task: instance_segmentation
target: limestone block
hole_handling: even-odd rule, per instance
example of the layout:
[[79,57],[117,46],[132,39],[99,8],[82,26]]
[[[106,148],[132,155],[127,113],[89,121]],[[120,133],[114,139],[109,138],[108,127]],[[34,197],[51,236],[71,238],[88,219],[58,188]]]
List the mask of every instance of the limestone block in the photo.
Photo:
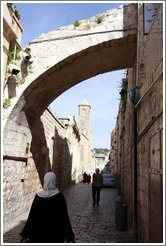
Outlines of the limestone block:
[[103,43],[103,35],[105,37],[108,42],[108,39],[109,41],[108,36],[107,34],[96,34],[95,37],[97,41],[98,44]]
[[89,23],[80,23],[82,24],[78,27],[78,31],[83,31],[86,30],[84,31],[89,30],[91,29],[91,24]]

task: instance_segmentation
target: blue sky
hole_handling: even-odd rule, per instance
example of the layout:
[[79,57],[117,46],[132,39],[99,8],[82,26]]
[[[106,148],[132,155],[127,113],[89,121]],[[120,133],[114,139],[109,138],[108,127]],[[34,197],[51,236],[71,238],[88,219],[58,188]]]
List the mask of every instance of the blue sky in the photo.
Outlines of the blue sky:
[[[106,73],[102,75],[99,75],[82,82],[65,92],[54,101],[50,106],[57,117],[66,117],[70,114],[75,116],[78,121],[78,106],[85,97],[91,106],[91,125],[93,137],[92,142],[92,148],[106,148],[110,149],[110,145],[111,131],[114,129],[118,112],[120,94],[119,96],[121,82],[124,75],[124,70],[117,71]],[[78,2],[69,3],[61,1],[61,2],[20,2],[13,2],[17,7],[21,16],[20,23],[24,30],[22,37],[22,47],[25,48],[29,42],[35,39],[43,33],[47,33],[60,27],[70,25],[74,23],[76,19],[80,20],[87,19],[113,8],[118,8],[119,6],[127,3],[120,2],[116,1],[116,3],[108,2],[90,2],[86,3]]]

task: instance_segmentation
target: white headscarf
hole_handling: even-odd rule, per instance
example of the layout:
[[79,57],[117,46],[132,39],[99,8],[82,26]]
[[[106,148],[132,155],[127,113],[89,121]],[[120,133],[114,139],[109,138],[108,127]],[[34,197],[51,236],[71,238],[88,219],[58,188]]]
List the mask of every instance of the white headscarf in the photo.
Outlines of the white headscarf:
[[57,187],[56,186],[56,176],[54,172],[47,172],[44,177],[44,186],[42,190],[38,192],[38,196],[45,198],[50,197],[54,195],[59,193],[59,191]]

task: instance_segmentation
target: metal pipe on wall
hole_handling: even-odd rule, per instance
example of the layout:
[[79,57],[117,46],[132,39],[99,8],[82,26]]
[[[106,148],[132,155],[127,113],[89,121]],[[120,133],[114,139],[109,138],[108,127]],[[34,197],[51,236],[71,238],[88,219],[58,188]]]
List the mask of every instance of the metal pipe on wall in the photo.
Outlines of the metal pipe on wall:
[[[137,112],[137,108],[134,107],[134,232],[135,230],[136,243],[138,240],[138,228],[137,207],[137,119],[138,117]],[[137,56],[136,73],[136,88],[139,88],[139,34],[140,26],[139,21],[140,23],[139,14],[139,3],[137,3]],[[136,99],[138,96],[138,89],[136,89]]]

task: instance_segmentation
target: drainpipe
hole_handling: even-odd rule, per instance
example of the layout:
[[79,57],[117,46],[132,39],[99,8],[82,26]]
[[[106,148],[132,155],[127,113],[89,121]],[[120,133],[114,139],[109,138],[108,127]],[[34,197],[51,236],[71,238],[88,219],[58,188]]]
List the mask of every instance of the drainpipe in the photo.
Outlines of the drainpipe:
[[14,60],[15,62],[16,54],[16,45],[15,43],[14,50]]
[[139,31],[140,27],[139,20],[139,3],[137,3],[137,59],[136,74],[136,89],[138,87],[139,89]]
[[[138,239],[138,223],[137,212],[138,214],[137,207],[137,117],[138,119],[137,113],[137,109],[138,108],[134,107],[134,228],[136,240],[137,243]],[[140,28],[139,19],[139,3],[137,3],[137,58],[136,73],[136,93],[135,97],[138,98],[138,90],[137,88],[139,88],[139,32]]]
[[21,52],[21,48],[16,44],[15,43],[14,50],[14,61],[16,58],[16,46]]
[[138,227],[137,216],[137,108],[134,108],[134,229],[136,240],[137,243],[138,234],[137,229],[138,231],[137,225]]

